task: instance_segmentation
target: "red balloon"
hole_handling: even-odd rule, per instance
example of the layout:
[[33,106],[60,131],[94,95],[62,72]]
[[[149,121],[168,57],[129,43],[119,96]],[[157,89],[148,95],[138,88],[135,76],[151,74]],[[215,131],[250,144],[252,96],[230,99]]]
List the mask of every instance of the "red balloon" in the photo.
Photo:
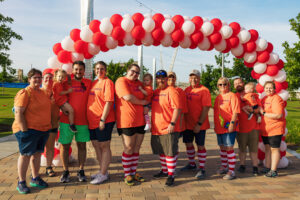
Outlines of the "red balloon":
[[288,87],[288,83],[289,82],[285,81],[281,83],[282,87],[282,89],[286,90]]
[[207,51],[211,51],[214,47],[214,46],[211,42],[210,45],[209,49],[207,49]]
[[258,149],[258,159],[260,160],[264,160],[265,158],[265,154],[262,150]]
[[111,35],[115,40],[120,40],[124,39],[125,35],[125,31],[119,26],[115,26],[117,27],[113,28]]
[[276,94],[277,93],[278,93],[282,90],[282,86],[280,82],[274,81],[275,85]]
[[178,29],[180,29],[185,20],[184,19],[181,15],[176,15],[172,17],[173,22],[174,20],[175,26],[175,30]]
[[279,69],[276,65],[268,65],[267,69],[266,70],[266,74],[270,76],[274,76],[278,73]]
[[239,38],[236,36],[232,36],[232,37],[228,39],[228,40],[230,44],[231,48],[236,48],[239,44]]
[[119,14],[115,14],[111,16],[110,21],[114,27],[119,26],[121,26],[121,21],[122,23],[123,17]]
[[105,44],[107,37],[107,36],[100,32],[98,32],[94,34],[93,37],[93,43],[99,46]]
[[253,41],[254,42],[258,39],[259,35],[257,31],[253,29],[249,30],[250,35],[251,33],[251,37],[250,41]]
[[102,23],[98,20],[92,20],[89,25],[90,31],[91,29],[93,33],[100,32],[100,23]]
[[163,15],[161,13],[157,13],[153,15],[152,18],[155,22],[156,25],[155,28],[156,29],[160,27],[161,27],[162,24],[165,19]]
[[281,141],[285,141],[285,136],[282,136]]
[[84,53],[84,57],[85,59],[89,59],[93,58],[94,55],[92,55],[87,52]]
[[122,47],[125,46],[125,42],[124,44],[123,40],[119,40],[118,42],[118,46]]
[[244,60],[244,65],[247,67],[252,68],[254,66],[255,62],[251,63],[249,63]]
[[224,53],[228,53],[231,49],[231,45],[229,41],[230,40],[225,40],[226,42],[226,49],[221,52]]
[[203,23],[203,19],[199,16],[194,16],[191,20],[193,23],[194,21],[195,27],[196,25],[195,29],[198,30],[200,29]]
[[142,44],[141,40],[135,40],[134,44],[137,46],[143,45]]
[[284,104],[284,109],[287,105],[287,101],[284,101],[283,106]]
[[200,41],[201,43],[204,37],[202,32],[198,31],[194,33],[191,35],[191,38],[192,42],[196,44],[196,45],[200,43]]
[[178,47],[179,46],[179,42],[176,42],[174,40],[171,46],[174,48]]
[[257,57],[258,62],[263,63],[267,62],[269,60],[270,56],[269,52],[265,51],[264,51],[260,53],[259,54]]
[[174,31],[171,35],[173,41],[177,42],[181,42],[184,38],[184,32],[180,29],[178,29]]
[[280,69],[284,68],[284,62],[280,59],[277,64],[276,64],[279,70],[282,70]]
[[145,31],[142,26],[136,26],[132,29],[131,33],[132,37],[137,40],[141,40],[145,35]]
[[74,47],[75,51],[79,53],[83,53],[87,52],[88,47],[88,43],[85,42],[81,40],[79,40],[74,43]]
[[261,75],[262,75],[264,74],[260,74],[256,73],[253,69],[251,72],[251,74],[252,78],[258,80],[259,79]]
[[256,50],[256,43],[252,41],[248,42],[243,45],[245,51],[248,52],[252,52]]
[[81,39],[80,36],[80,34],[81,30],[79,29],[74,29],[70,32],[70,36],[73,41],[76,42],[76,41]]
[[103,52],[106,52],[110,50],[106,47],[106,45],[105,44],[104,44],[100,46],[100,50]]
[[136,27],[137,26],[141,26],[144,19],[144,16],[140,13],[134,13],[136,14],[132,15],[132,19],[134,22]]
[[53,52],[57,55],[62,49],[63,51],[62,45],[61,47],[61,43],[56,43],[53,47]]
[[239,24],[237,22],[233,22],[228,25],[232,28],[233,32],[233,36],[237,35],[240,31],[240,27],[241,28]]
[[240,56],[237,56],[235,57],[240,59],[244,57],[245,53],[244,51]]
[[268,42],[268,45],[266,51],[270,53],[273,51],[273,47],[272,43]]
[[216,44],[220,43],[222,39],[222,35],[218,32],[214,33],[208,37],[208,38],[212,44]]
[[153,46],[159,46],[161,44],[160,41],[156,40],[153,41]]
[[285,155],[286,157],[286,151],[280,151],[280,158],[284,157]]
[[215,18],[211,20],[211,22],[214,26],[214,32],[216,32],[220,30],[222,26],[222,23],[220,19],[216,18]]
[[71,52],[65,50],[61,50],[58,54],[57,56],[58,60],[62,63],[67,63],[71,62]]
[[256,86],[256,90],[258,93],[262,93],[264,91],[264,87],[258,83]]
[[162,40],[165,34],[162,28],[158,28],[156,29],[151,33],[154,40],[158,41]]
[[197,46],[197,44],[196,44],[192,42],[192,43],[189,48],[191,49],[195,49]]

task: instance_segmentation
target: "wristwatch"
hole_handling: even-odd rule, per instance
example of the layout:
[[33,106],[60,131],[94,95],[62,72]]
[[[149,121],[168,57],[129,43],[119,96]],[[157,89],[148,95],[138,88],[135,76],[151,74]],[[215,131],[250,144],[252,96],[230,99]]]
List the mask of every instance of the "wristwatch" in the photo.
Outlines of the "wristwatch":
[[203,124],[200,122],[196,123],[200,126]]
[[101,119],[100,120],[101,122],[105,122],[105,120]]
[[229,123],[233,124],[236,122],[232,121]]
[[175,123],[173,122],[169,123],[173,126],[175,126]]
[[267,112],[263,112],[262,115],[265,115],[266,113]]

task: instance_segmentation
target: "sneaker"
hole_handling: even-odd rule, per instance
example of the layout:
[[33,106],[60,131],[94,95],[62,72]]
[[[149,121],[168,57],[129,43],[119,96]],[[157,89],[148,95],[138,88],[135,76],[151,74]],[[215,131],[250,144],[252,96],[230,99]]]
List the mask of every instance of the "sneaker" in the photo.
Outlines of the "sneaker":
[[35,187],[41,188],[45,188],[49,186],[48,185],[43,179],[38,176],[39,177],[33,178],[31,179],[30,186]]
[[158,173],[152,176],[155,178],[159,178],[168,177],[168,173],[164,173],[161,169],[159,172],[160,173]]
[[260,172],[263,174],[265,174],[269,172],[270,170],[270,168],[263,168]]
[[78,181],[81,182],[86,182],[86,177],[84,171],[85,170],[79,170],[77,173]]
[[248,116],[248,120],[249,120],[253,117],[253,113],[250,113]]
[[[101,174],[100,170],[98,173],[94,174],[93,173],[90,177],[92,181],[94,179],[98,176],[97,175]],[[108,172],[104,175],[107,176],[109,179],[109,173]]]
[[63,175],[61,176],[60,181],[62,183],[66,183],[70,182],[70,175],[68,170],[64,171],[63,170]]
[[129,176],[125,177],[124,182],[129,186],[133,186],[134,184],[134,180],[132,176],[131,175],[127,175]]
[[217,170],[217,174],[222,175],[220,174],[225,174],[229,171],[228,170],[227,168],[221,167],[221,168]]
[[254,176],[258,176],[259,175],[258,168],[257,167],[253,167],[253,172],[252,172]]
[[145,180],[142,176],[141,177],[139,173],[136,173],[133,178],[135,179],[133,180],[140,182],[144,182]]
[[261,116],[258,116],[257,119],[257,123],[261,123],[262,119]]
[[23,182],[18,182],[17,187],[18,188],[16,188],[19,193],[24,194],[30,193],[30,189],[27,187],[26,182],[27,181],[21,181]]
[[174,184],[174,177],[170,175],[169,174],[165,184],[167,186],[173,186]]
[[151,124],[146,124],[144,130],[146,131],[151,129]]
[[239,169],[237,170],[241,173],[245,173],[246,169],[245,165],[240,165]]
[[236,178],[235,173],[233,172],[229,172],[222,178],[225,180],[232,180]]
[[204,179],[206,175],[204,174],[206,174],[204,169],[200,169],[195,176],[197,179]]
[[270,170],[269,172],[264,175],[265,177],[274,178],[278,176],[278,175],[277,171]]
[[46,168],[46,170],[45,174],[49,177],[54,177],[55,176],[55,172],[54,172],[52,167],[50,166]]
[[98,174],[90,183],[93,184],[100,184],[108,180],[109,179],[107,175]]
[[73,124],[69,126],[70,130],[74,133],[78,132],[77,131],[77,129],[75,125]]
[[180,171],[184,171],[195,170],[197,169],[196,165],[187,164],[187,165],[180,169]]

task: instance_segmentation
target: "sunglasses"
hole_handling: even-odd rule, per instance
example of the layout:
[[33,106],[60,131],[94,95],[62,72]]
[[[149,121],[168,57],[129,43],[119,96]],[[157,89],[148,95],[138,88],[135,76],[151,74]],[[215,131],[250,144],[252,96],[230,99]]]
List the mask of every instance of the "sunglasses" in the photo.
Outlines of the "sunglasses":
[[221,84],[223,83],[217,85],[220,86],[227,86],[227,83]]
[[87,91],[85,90],[87,89],[84,83],[82,81],[81,84],[81,89],[82,87],[83,91]]
[[167,77],[167,76],[166,72],[162,71],[158,71],[156,74],[156,76],[160,76]]
[[139,75],[141,73],[133,70],[130,70],[131,72],[136,74]]

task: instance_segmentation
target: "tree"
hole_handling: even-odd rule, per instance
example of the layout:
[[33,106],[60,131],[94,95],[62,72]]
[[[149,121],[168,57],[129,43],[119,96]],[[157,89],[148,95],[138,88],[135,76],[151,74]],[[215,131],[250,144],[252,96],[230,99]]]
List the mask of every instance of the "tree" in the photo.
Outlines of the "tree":
[[[289,89],[290,91],[297,90],[300,86],[300,42],[299,40],[293,44],[293,47],[289,45],[289,44],[286,40],[282,45],[284,48],[284,52],[286,61],[285,66],[284,68],[287,73],[287,81],[289,84]],[[296,32],[296,33],[299,39],[300,37],[300,13],[298,13],[297,17],[289,20],[291,26],[291,30]]]
[[[13,63],[12,62],[9,58],[8,50],[9,51],[10,50],[10,46],[12,42],[12,39],[22,40],[22,37],[18,34],[13,31],[8,25],[13,23],[13,18],[3,16],[0,12],[0,65],[2,69],[2,71],[0,74],[0,81],[3,82],[5,81],[9,82],[13,81],[13,76],[16,72],[16,70],[9,66]],[[0,3],[4,1],[5,0],[0,0]]]
[[251,74],[252,68],[249,68],[244,65],[243,60],[244,59],[233,58],[232,76],[232,77],[237,76],[241,77],[246,83],[249,82],[257,82],[252,78]]

